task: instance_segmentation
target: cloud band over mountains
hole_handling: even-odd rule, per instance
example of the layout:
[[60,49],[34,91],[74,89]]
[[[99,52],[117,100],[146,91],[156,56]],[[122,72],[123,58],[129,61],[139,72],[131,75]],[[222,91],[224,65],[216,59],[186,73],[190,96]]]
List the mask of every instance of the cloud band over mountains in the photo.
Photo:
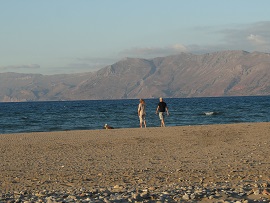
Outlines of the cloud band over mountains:
[[[129,49],[123,51],[119,53],[120,56],[137,57],[141,57],[143,58],[173,55],[178,54],[182,52],[199,53],[206,53],[215,51],[230,50],[243,50],[252,52],[255,51],[270,52],[270,21],[264,21],[251,24],[243,25],[232,25],[222,29],[210,27],[200,28],[200,34],[202,31],[206,35],[210,34],[214,35],[218,33],[221,37],[220,41],[217,44],[216,42],[207,44],[191,44],[185,45],[181,43],[176,43],[172,45],[165,47],[136,47]],[[178,39],[181,41],[181,38]]]
[[[115,50],[115,53],[110,56],[104,56],[99,58],[91,56],[84,56],[82,57],[78,56],[70,57],[63,62],[63,64],[57,67],[50,67],[55,73],[59,72],[63,73],[74,72],[86,72],[96,70],[112,64],[120,59],[127,57],[142,58],[149,58],[162,57],[172,55],[176,55],[185,52],[196,54],[200,54],[226,50],[242,50],[250,52],[256,51],[270,53],[270,21],[262,21],[249,24],[233,24],[225,26],[197,27],[190,31],[194,36],[198,35],[197,38],[206,38],[212,37],[216,39],[218,35],[218,40],[202,42],[195,42],[196,40],[194,37],[194,43],[192,44],[185,43],[181,37],[181,33],[179,33],[179,39],[174,43],[163,46],[158,46],[132,47],[122,50]],[[42,62],[36,61],[28,65],[23,64],[19,65],[8,64],[4,66],[0,66],[0,72],[14,71],[27,72],[35,70],[35,72],[41,71],[41,68],[50,68],[43,65],[38,65]]]
[[16,65],[4,66],[0,67],[0,70],[15,70],[13,71],[20,69],[39,69],[40,67],[40,65],[36,64],[31,64],[27,65]]

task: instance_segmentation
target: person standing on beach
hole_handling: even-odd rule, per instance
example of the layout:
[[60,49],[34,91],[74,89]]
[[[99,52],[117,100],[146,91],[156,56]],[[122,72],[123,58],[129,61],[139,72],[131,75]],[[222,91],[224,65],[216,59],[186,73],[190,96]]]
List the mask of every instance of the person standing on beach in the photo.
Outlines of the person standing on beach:
[[160,97],[159,99],[160,103],[159,101],[156,111],[156,115],[159,111],[159,116],[161,123],[161,127],[165,127],[165,120],[164,122],[165,110],[167,114],[168,117],[169,115],[169,113],[168,108],[166,103],[164,102],[162,97]]
[[141,129],[144,123],[144,125],[145,129],[146,127],[146,113],[145,108],[146,104],[145,106],[145,101],[142,99],[140,99],[140,102],[138,106],[138,114],[140,122],[140,127]]

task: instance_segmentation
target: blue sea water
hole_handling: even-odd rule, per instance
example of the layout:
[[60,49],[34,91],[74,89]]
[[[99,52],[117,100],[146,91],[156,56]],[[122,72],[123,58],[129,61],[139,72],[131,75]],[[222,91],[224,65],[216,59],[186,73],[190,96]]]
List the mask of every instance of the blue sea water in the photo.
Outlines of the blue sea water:
[[[35,102],[5,103],[0,103],[0,134],[30,132],[45,132],[52,131],[75,130],[100,129],[107,123],[115,128],[130,128],[139,127],[139,121],[137,113],[138,99],[131,99],[127,100],[101,100],[79,101],[67,101]],[[169,108],[170,116],[166,117],[166,126],[202,125],[209,124],[219,124],[249,122],[269,122],[270,118],[270,96],[250,96],[248,97],[230,97],[184,98],[167,98],[165,101]],[[156,127],[160,125],[159,119],[155,112],[159,99],[146,99],[146,118],[148,127]]]

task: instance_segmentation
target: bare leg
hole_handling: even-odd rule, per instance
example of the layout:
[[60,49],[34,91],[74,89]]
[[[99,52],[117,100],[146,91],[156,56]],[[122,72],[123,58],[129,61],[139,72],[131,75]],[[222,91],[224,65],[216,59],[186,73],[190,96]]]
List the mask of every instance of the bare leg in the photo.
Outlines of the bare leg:
[[165,127],[165,123],[163,118],[161,121],[161,127]]
[[164,115],[163,114],[165,113],[160,112],[159,117],[160,115],[161,127],[165,127]]

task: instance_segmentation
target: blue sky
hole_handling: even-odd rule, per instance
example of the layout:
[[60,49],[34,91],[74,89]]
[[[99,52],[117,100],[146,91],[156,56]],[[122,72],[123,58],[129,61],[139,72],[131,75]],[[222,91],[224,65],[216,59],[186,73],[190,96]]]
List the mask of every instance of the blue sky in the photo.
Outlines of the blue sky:
[[198,54],[224,50],[237,50],[270,52],[270,0],[264,0],[132,0],[0,0],[0,72],[40,73],[45,74],[76,73],[94,71],[116,62],[126,57],[151,58],[178,54],[184,52]]

